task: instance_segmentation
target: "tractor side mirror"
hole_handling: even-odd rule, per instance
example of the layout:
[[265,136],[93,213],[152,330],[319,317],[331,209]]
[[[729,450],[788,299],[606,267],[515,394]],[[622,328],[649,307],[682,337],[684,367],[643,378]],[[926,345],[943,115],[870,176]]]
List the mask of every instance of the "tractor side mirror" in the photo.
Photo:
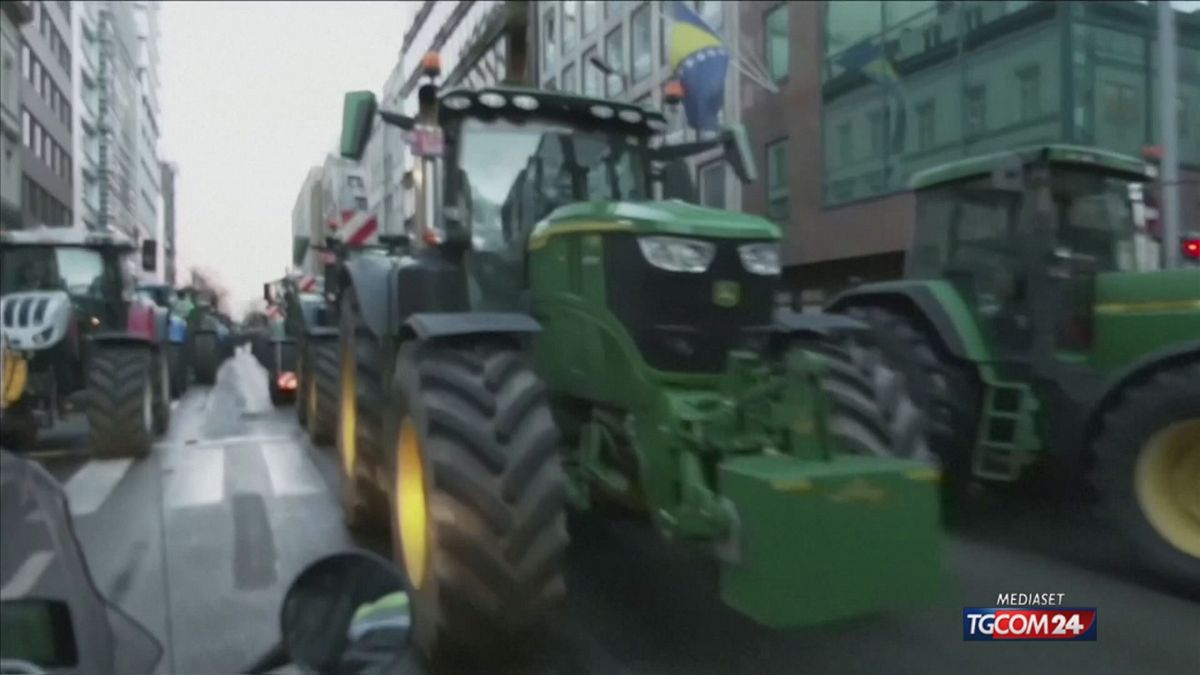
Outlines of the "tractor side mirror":
[[263,298],[268,304],[272,302],[271,283],[263,283]]
[[730,166],[740,181],[744,184],[754,183],[757,179],[756,165],[753,153],[745,127],[740,124],[728,126],[724,131],[723,146],[724,155]]
[[376,98],[373,92],[367,91],[356,91],[345,94],[343,109],[343,120],[340,144],[340,155],[344,158],[358,160],[362,157],[364,151],[372,130],[372,124],[378,108]]
[[148,239],[141,242],[141,264],[143,271],[152,272],[157,269],[157,241],[152,239]]

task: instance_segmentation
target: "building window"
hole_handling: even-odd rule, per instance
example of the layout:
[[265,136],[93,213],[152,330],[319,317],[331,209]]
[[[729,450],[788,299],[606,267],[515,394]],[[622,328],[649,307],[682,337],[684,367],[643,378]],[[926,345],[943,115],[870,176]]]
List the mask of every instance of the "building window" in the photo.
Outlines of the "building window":
[[578,92],[576,80],[576,69],[574,63],[569,63],[564,69],[562,75],[562,92],[573,94]]
[[1189,130],[1189,102],[1187,98],[1181,96],[1178,100],[1178,115],[1177,128],[1179,139],[1185,139],[1189,137],[1188,128]]
[[984,133],[987,127],[986,110],[986,89],[984,85],[975,85],[967,88],[964,98],[965,118],[964,122],[966,136],[972,136]]
[[32,118],[28,110],[22,109],[21,113],[22,121],[22,138],[24,146],[32,149],[33,125]]
[[553,5],[551,8],[543,17],[543,29],[542,33],[543,49],[543,70],[550,71],[556,66],[557,52],[556,23]]
[[725,169],[723,160],[716,160],[701,167],[699,171],[699,180],[701,205],[721,209],[725,209]]
[[669,62],[669,40],[670,36],[667,21],[665,17],[665,13],[661,13],[659,18],[658,25],[659,25],[660,65],[665,67]]
[[624,57],[623,31],[622,26],[618,25],[605,38],[605,60],[614,73],[607,76],[607,94],[611,97],[623,93],[626,76],[628,72]]
[[789,8],[786,2],[773,9],[765,15],[766,34],[767,38],[765,44],[765,58],[768,72],[775,82],[780,82],[787,79],[789,72]]
[[23,77],[28,81],[32,81],[32,75],[31,71],[32,65],[32,58],[29,46],[26,44],[22,43],[21,48],[21,65]]
[[926,150],[932,148],[935,143],[935,103],[931,100],[919,104],[916,109],[917,115],[917,142],[918,150]]
[[598,27],[599,23],[600,2],[597,0],[582,0],[582,31],[584,36],[588,36]]
[[579,37],[579,26],[578,22],[579,8],[579,0],[565,0],[562,4],[562,36],[563,54],[570,54]]
[[1030,120],[1039,116],[1041,112],[1040,105],[1040,69],[1037,65],[1020,70],[1017,75],[1019,84],[1020,106],[1021,120]]
[[767,145],[766,151],[767,171],[767,214],[769,218],[776,220],[784,220],[788,218],[789,206],[787,178],[787,158],[786,154],[787,142],[786,138]]
[[360,211],[366,211],[368,208],[368,202],[366,198],[361,196],[355,198],[354,201],[356,209]]
[[872,157],[879,157],[883,155],[884,141],[884,117],[882,109],[869,112],[868,116],[870,151]]
[[631,18],[631,36],[632,82],[640,82],[650,75],[652,68],[652,36],[651,9],[648,3],[643,3],[633,14]]
[[1128,124],[1136,122],[1139,116],[1138,112],[1135,88],[1130,85],[1105,82],[1103,87],[1104,115],[1106,121],[1115,124]]
[[32,137],[33,144],[31,148],[36,156],[40,159],[42,156],[41,152],[42,144],[42,129],[36,122],[33,122]]
[[839,125],[837,133],[838,139],[839,157],[841,166],[845,166],[851,164],[853,160],[853,144],[851,123],[847,121]]
[[583,94],[592,97],[602,97],[603,95],[601,84],[601,79],[603,74],[600,70],[593,62],[597,57],[597,49],[594,45],[584,53],[581,65],[582,71],[582,76]]
[[38,93],[41,94],[40,83],[41,83],[42,75],[41,64],[37,61],[36,57],[31,57],[32,61],[32,65],[30,75],[31,75],[30,82]]
[[699,16],[715,31],[719,33],[723,31],[723,12],[722,5],[725,3],[714,0],[700,0],[696,2],[696,9]]

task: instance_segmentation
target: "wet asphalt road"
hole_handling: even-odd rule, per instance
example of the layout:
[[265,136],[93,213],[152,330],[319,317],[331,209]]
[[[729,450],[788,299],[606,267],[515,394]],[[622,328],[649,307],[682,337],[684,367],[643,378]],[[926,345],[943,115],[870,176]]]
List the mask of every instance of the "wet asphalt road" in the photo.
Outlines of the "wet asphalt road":
[[[1200,597],[1182,597],[1145,579],[1116,537],[1085,509],[1062,503],[990,503],[982,499],[946,540],[947,589],[943,598],[924,610],[869,617],[787,633],[763,629],[722,606],[716,599],[714,568],[708,560],[661,543],[649,529],[635,522],[603,523],[576,533],[568,562],[569,601],[547,658],[555,672],[608,674],[929,673],[1076,673],[1126,675],[1200,675]],[[337,466],[332,450],[314,448],[298,428],[291,407],[244,416],[227,384],[214,389],[194,386],[176,406],[169,433],[143,461],[89,462],[81,423],[66,424],[44,437],[38,457],[65,483],[89,562],[100,588],[168,645],[160,673],[232,673],[246,666],[278,638],[278,608],[289,581],[313,558],[357,546],[385,550],[386,542],[354,542],[342,527],[336,498]],[[992,605],[1000,592],[1062,592],[1068,605],[1099,608],[1099,640],[1094,643],[975,643],[962,641],[962,607]]]

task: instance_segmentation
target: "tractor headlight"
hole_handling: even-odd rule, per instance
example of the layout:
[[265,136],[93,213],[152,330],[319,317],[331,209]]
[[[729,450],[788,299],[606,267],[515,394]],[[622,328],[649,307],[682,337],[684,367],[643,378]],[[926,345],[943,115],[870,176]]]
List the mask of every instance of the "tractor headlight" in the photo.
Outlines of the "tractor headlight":
[[754,243],[740,246],[738,250],[744,268],[749,272],[760,275],[775,275],[781,272],[779,244],[775,243]]
[[665,271],[698,273],[706,271],[715,256],[716,246],[710,243],[698,240],[661,236],[639,237],[638,242],[644,258],[652,265]]

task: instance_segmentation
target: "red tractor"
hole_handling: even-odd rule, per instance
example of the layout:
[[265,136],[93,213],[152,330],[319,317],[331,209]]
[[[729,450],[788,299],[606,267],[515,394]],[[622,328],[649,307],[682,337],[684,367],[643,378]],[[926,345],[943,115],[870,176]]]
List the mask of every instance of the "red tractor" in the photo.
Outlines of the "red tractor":
[[[0,321],[8,350],[24,363],[19,389],[5,407],[2,428],[5,445],[15,450],[28,450],[35,446],[39,428],[51,425],[67,413],[85,409],[90,427],[90,447],[97,457],[146,456],[156,435],[167,430],[170,412],[170,371],[167,358],[169,327],[168,311],[137,295],[131,260],[135,244],[117,235],[55,228],[0,232]],[[155,241],[147,240],[141,248],[142,269],[153,270],[156,265]]]

